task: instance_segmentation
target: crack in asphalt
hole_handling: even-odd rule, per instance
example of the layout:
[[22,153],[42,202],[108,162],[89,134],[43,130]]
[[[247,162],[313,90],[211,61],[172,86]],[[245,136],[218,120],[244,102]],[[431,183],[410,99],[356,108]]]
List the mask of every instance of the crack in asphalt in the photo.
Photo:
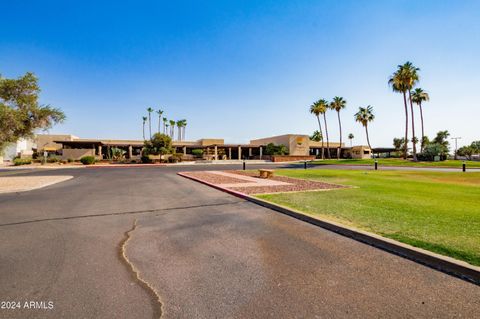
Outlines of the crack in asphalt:
[[160,212],[166,212],[176,210],[188,209],[192,209],[206,207],[224,206],[242,203],[247,202],[244,200],[237,201],[220,203],[205,204],[201,205],[183,206],[164,208],[150,209],[146,210],[132,211],[120,212],[99,214],[83,215],[72,216],[51,218],[39,219],[30,220],[10,223],[0,224],[0,227],[9,226],[42,222],[54,221],[75,219],[92,218],[96,217],[113,216],[123,215],[140,214],[144,214]]
[[137,219],[134,219],[133,225],[131,229],[125,232],[124,239],[120,242],[119,251],[120,255],[120,259],[122,259],[129,269],[132,276],[147,292],[150,296],[152,300],[153,314],[152,318],[161,318],[162,314],[162,304],[160,295],[157,292],[152,286],[152,285],[142,278],[139,271],[135,266],[129,259],[126,254],[126,250],[128,242],[131,238],[131,233],[137,229]]

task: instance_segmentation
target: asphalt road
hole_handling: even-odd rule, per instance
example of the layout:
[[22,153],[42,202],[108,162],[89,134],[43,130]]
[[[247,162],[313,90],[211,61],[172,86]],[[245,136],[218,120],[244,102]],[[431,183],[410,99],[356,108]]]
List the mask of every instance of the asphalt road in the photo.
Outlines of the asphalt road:
[[[155,318],[161,315],[166,318],[325,318],[405,317],[472,318],[480,314],[480,287],[369,246],[305,223],[177,176],[176,171],[206,168],[195,167],[116,168],[77,169],[27,172],[36,175],[74,175],[71,180],[41,189],[15,194],[0,194],[0,301],[32,301],[53,302],[53,309],[0,309],[0,318]],[[209,166],[209,169],[225,169],[239,166]],[[122,256],[122,245],[127,259]]]

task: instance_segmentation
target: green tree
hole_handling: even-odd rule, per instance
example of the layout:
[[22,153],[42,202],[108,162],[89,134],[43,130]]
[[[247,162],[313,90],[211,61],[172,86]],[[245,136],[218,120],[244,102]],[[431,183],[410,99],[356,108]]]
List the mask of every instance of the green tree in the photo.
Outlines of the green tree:
[[143,140],[145,140],[145,124],[147,120],[147,117],[143,116],[145,117],[142,117],[143,123]]
[[143,154],[146,155],[152,154],[153,155],[164,155],[173,153],[172,143],[172,139],[167,135],[159,133],[155,133],[150,140],[144,141],[144,145]]
[[425,145],[424,142],[425,133],[424,135],[424,123],[423,114],[422,103],[425,102],[429,101],[429,94],[422,89],[420,88],[416,88],[415,90],[411,92],[411,99],[414,103],[418,105],[420,110],[422,137],[421,150],[422,152]]
[[365,129],[367,141],[369,147],[372,152],[372,148],[369,139],[368,127],[368,123],[373,121],[375,117],[373,113],[373,107],[369,105],[365,108],[360,106],[358,112],[354,115],[356,122],[358,122],[362,124],[362,125]]
[[450,133],[446,130],[444,131],[439,131],[436,136],[432,141],[432,143],[440,145],[444,154],[448,155],[449,151],[449,145],[448,138],[450,135]]
[[350,147],[352,147],[352,142],[354,138],[354,136],[351,132],[348,136],[348,138],[350,141]]
[[457,154],[461,156],[465,156],[468,160],[471,160],[473,155],[480,154],[480,141],[475,141],[471,143],[471,145],[462,147],[457,150]]
[[473,153],[474,154],[476,154],[475,150],[470,146],[462,146],[464,147],[460,147],[457,151],[457,155],[466,157],[469,161],[470,159],[471,161]]
[[337,113],[339,128],[340,141],[340,145],[337,149],[337,159],[341,158],[340,157],[340,155],[342,140],[342,129],[340,115],[340,111],[346,107],[346,103],[348,102],[341,97],[335,96],[332,101],[330,105],[332,109],[336,111]]
[[288,153],[287,147],[286,146],[282,144],[278,145],[275,145],[274,143],[270,143],[266,145],[265,150],[265,154],[268,155],[287,155]]
[[[393,141],[393,145],[395,149],[395,151],[403,154],[404,158],[405,157],[405,153],[404,155],[403,153],[405,150],[405,139],[403,138],[394,138]],[[407,149],[408,151],[408,146]]]
[[315,130],[311,136],[310,137],[311,140],[313,141],[320,142],[322,139],[323,138],[321,134],[318,130]]
[[148,114],[149,128],[149,134],[151,140],[152,137],[152,126],[151,117],[151,113],[154,112],[154,109],[150,107],[148,108],[147,109]]
[[8,79],[0,77],[0,154],[8,144],[17,142],[20,138],[32,138],[36,130],[50,128],[55,124],[63,122],[66,118],[64,113],[60,109],[52,107],[49,105],[40,105],[38,99],[41,90],[38,84],[38,78],[32,73],[29,72],[24,75],[16,79]]

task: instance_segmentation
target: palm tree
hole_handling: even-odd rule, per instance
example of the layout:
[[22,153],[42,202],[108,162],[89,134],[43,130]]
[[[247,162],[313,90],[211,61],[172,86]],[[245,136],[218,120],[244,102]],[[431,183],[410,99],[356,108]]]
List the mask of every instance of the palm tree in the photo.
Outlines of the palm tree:
[[361,123],[364,127],[366,132],[367,142],[370,149],[372,152],[372,148],[369,140],[368,127],[368,123],[374,120],[375,117],[373,113],[373,107],[369,105],[365,108],[363,107],[359,107],[359,111],[354,115],[356,122],[357,122]]
[[163,122],[163,134],[166,134],[166,130],[167,118],[165,117],[162,118]]
[[326,100],[322,99],[319,101],[321,106],[320,107],[321,112],[323,115],[325,128],[325,132],[327,143],[327,156],[329,160],[331,158],[330,154],[329,139],[327,123],[326,118],[326,113],[329,108],[330,108],[330,104]]
[[423,115],[422,102],[426,102],[429,101],[429,94],[422,89],[421,88],[417,88],[411,93],[412,99],[412,101],[419,106],[421,119],[422,140],[421,145],[421,152],[423,152],[425,138],[424,131],[424,124]]
[[410,62],[406,62],[403,66],[404,70],[406,74],[406,87],[408,90],[410,106],[411,111],[412,129],[413,156],[413,160],[417,162],[416,148],[416,144],[418,141],[415,134],[414,115],[413,105],[412,100],[411,91],[416,84],[418,83],[419,79],[418,71],[420,71],[420,69],[416,67]]
[[179,141],[183,140],[181,138],[181,132],[182,124],[183,126],[182,120],[178,120],[176,123],[178,132],[178,139]]
[[[416,68],[411,62],[407,62],[402,65],[398,65],[397,70],[390,78],[388,82],[391,85],[394,92],[402,92],[404,99],[404,104],[406,117],[405,140],[408,141],[408,111],[406,93],[408,92],[410,104],[412,119],[412,143],[415,139],[414,116],[413,110],[413,106],[411,96],[411,90],[419,80],[418,74],[419,68]],[[405,143],[404,150],[404,160],[407,156],[408,143]],[[416,146],[413,142],[413,156],[415,162],[416,160]]]
[[338,121],[339,125],[340,143],[338,148],[337,149],[337,159],[340,159],[340,155],[342,140],[342,129],[340,117],[340,111],[346,107],[346,103],[348,102],[341,97],[337,96],[333,98],[333,100],[330,105],[331,109],[335,110],[337,113]]
[[[405,114],[405,140],[408,141],[408,111],[406,95],[407,87],[405,83],[405,76],[403,70],[403,66],[398,64],[397,69],[389,79],[388,82],[394,92],[402,93],[403,94]],[[403,156],[405,160],[407,156],[408,143],[405,143],[404,148]]]
[[185,119],[183,119],[182,122],[182,131],[183,129],[182,135],[182,139],[185,140],[185,129],[187,124],[187,120]]
[[148,108],[147,109],[148,114],[149,126],[149,130],[150,140],[152,136],[151,131],[151,114],[154,110],[154,109],[150,107]]
[[168,121],[165,125],[165,133],[163,134],[168,135],[167,133],[168,131],[169,126]]
[[321,133],[317,130],[316,129],[310,137],[310,140],[318,142],[322,140],[322,138]]
[[173,139],[175,125],[176,121],[172,120],[169,121],[170,125],[170,137]]
[[158,133],[160,133],[161,128],[161,124],[162,114],[165,112],[161,110],[158,110],[157,113],[159,117],[158,120],[159,120],[158,125]]
[[322,108],[320,104],[320,100],[316,101],[310,106],[310,113],[315,115],[316,116],[319,127],[319,131],[321,138],[322,145],[321,146],[321,158],[324,159],[324,147],[323,132],[320,119],[320,115],[322,110]]
[[354,138],[354,136],[351,132],[348,136],[348,138],[350,141],[350,147],[352,147],[352,141]]
[[147,120],[147,117],[143,116],[145,117],[142,117],[143,123],[143,138],[145,141],[145,124]]

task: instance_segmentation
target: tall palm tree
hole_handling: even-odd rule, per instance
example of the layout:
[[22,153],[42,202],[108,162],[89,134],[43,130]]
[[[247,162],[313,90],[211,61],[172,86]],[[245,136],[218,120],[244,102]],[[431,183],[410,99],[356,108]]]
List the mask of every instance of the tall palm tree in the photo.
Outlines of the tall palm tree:
[[403,66],[404,71],[406,74],[405,79],[406,77],[406,86],[408,90],[409,99],[411,112],[412,130],[412,134],[413,152],[413,160],[417,162],[416,145],[418,141],[415,134],[414,115],[413,105],[412,100],[411,91],[416,84],[418,83],[419,79],[418,71],[420,71],[420,69],[416,67],[410,62],[406,62]]
[[342,140],[342,129],[340,115],[340,111],[346,107],[346,105],[347,101],[343,99],[343,97],[334,96],[333,100],[330,105],[331,109],[335,110],[337,113],[339,127],[340,141],[339,147],[337,149],[337,159],[340,159],[340,155]]
[[[408,113],[407,100],[406,96],[408,91],[411,113],[412,125],[413,158],[415,162],[417,160],[416,153],[416,145],[414,141],[416,140],[415,133],[414,119],[413,106],[411,96],[411,90],[419,80],[418,72],[420,69],[416,67],[410,62],[407,62],[402,65],[397,65],[397,70],[390,78],[388,82],[391,85],[394,92],[399,92],[403,93],[406,118],[405,140],[408,141]],[[408,142],[404,145],[404,158],[406,159],[407,156]]]
[[145,124],[147,120],[147,117],[143,116],[145,117],[142,117],[143,123],[143,138],[145,141]]
[[167,120],[169,120],[165,117],[162,118],[163,122],[163,134],[166,134],[166,128]]
[[424,131],[424,124],[423,115],[422,102],[426,102],[429,101],[429,94],[422,89],[421,88],[417,88],[411,93],[412,97],[412,101],[419,106],[421,119],[421,129],[422,133],[421,148],[421,152],[423,152],[425,138]]
[[182,121],[183,120],[179,120],[176,122],[178,134],[178,141],[179,141],[183,140],[181,138],[181,129],[183,124]]
[[351,132],[348,136],[348,138],[350,141],[350,147],[352,147],[352,141],[354,138],[354,136]]
[[170,136],[173,140],[174,134],[174,130],[176,122],[177,121],[171,120],[169,121],[170,125]]
[[168,135],[167,133],[168,133],[169,128],[170,124],[169,126],[168,122],[166,122],[165,127],[165,133],[163,134]]
[[368,127],[368,123],[373,121],[375,117],[373,113],[373,107],[369,105],[365,108],[363,107],[359,107],[359,111],[354,115],[356,122],[360,123],[364,126],[366,133],[367,142],[370,149],[372,152],[372,148],[369,140]]
[[188,120],[184,119],[182,121],[182,131],[183,129],[182,136],[182,140],[185,140],[185,131],[187,123],[187,121]]
[[330,107],[330,105],[327,100],[322,99],[318,102],[320,102],[320,108],[321,112],[323,115],[325,130],[326,139],[327,143],[327,156],[329,160],[331,157],[330,153],[329,140],[328,130],[326,118],[326,113]]
[[160,133],[161,127],[161,123],[162,115],[164,112],[165,111],[159,110],[157,111],[158,117],[158,133]]
[[151,114],[154,110],[154,109],[150,107],[148,108],[147,109],[148,114],[149,126],[149,130],[150,140],[152,136],[151,131],[152,126],[151,123],[152,125],[151,120]]
[[323,132],[320,119],[320,115],[322,110],[322,108],[320,104],[320,100],[316,100],[310,107],[310,113],[315,115],[316,116],[319,127],[319,131],[321,138],[322,145],[321,143],[321,158],[324,159],[324,147]]
[[[407,100],[406,96],[407,88],[404,71],[402,65],[397,65],[397,69],[389,79],[388,82],[394,92],[401,93],[403,94],[405,114],[405,140],[408,141],[408,111]],[[405,160],[407,157],[408,143],[405,142],[403,156]]]

